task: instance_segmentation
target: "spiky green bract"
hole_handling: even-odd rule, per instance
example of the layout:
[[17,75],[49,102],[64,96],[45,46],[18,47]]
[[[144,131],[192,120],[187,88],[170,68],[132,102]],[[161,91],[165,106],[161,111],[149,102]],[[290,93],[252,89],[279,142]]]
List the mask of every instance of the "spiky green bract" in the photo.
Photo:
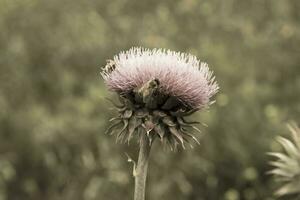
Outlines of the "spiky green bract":
[[173,150],[175,150],[179,144],[185,149],[185,143],[189,143],[191,147],[190,141],[193,140],[197,143],[199,143],[195,136],[192,133],[188,132],[190,128],[200,131],[197,127],[192,125],[198,122],[188,122],[184,119],[198,110],[185,105],[175,97],[163,95],[159,91],[159,80],[153,79],[144,84],[142,87],[136,89],[130,93],[119,94],[121,104],[119,105],[114,104],[118,111],[118,117],[111,119],[112,125],[108,128],[107,132],[112,134],[117,133],[117,141],[122,142],[130,142],[134,135],[141,134],[146,134],[151,142],[156,138],[159,138],[161,142],[169,146]]
[[287,139],[282,137],[277,137],[277,141],[281,144],[285,151],[285,153],[268,153],[278,159],[269,163],[276,168],[268,172],[275,176],[275,178],[283,184],[276,192],[275,194],[279,196],[293,194],[300,194],[300,131],[299,127],[293,124],[287,125],[292,135],[293,142]]

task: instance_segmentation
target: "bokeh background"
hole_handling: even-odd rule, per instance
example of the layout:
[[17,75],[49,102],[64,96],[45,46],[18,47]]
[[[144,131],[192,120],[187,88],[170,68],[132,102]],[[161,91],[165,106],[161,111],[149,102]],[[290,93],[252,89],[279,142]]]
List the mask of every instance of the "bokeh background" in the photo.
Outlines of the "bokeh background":
[[131,146],[115,144],[115,138],[104,134],[108,121],[115,113],[109,109],[110,105],[104,98],[114,96],[106,90],[99,73],[102,66],[118,52],[134,46],[157,47],[192,53],[208,63],[214,71],[221,88],[220,92],[216,97],[217,102],[207,111],[194,115],[209,127],[202,127],[201,144],[192,150],[174,152],[164,151],[160,145],[156,143],[152,152],[147,191],[147,199],[151,200],[272,200],[276,199],[272,194],[278,184],[265,172],[270,169],[266,152],[280,149],[274,140],[275,136],[289,134],[284,124],[291,120],[300,120],[300,0],[251,0],[247,1],[233,0],[164,0],[0,0],[0,200],[108,200],[133,199],[133,189],[132,166],[127,161],[125,151],[136,159],[138,147],[134,142]]

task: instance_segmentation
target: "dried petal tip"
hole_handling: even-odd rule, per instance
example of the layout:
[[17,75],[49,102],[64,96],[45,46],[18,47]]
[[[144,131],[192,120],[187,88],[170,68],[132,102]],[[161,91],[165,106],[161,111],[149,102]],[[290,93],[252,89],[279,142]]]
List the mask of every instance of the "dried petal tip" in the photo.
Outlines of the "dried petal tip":
[[150,80],[155,79],[159,81],[160,85],[160,92],[166,95],[177,97],[182,102],[194,108],[202,108],[209,105],[211,97],[216,94],[219,88],[212,71],[210,71],[206,63],[202,62],[192,55],[168,50],[158,49],[131,48],[129,51],[122,52],[115,56],[113,60],[110,60],[101,73],[109,89],[121,93],[126,93],[140,87]]
[[275,194],[279,196],[286,195],[300,195],[300,129],[294,124],[292,125],[288,125],[293,137],[293,142],[289,140],[282,137],[278,137],[278,141],[284,149],[286,153],[270,153],[268,154],[274,157],[278,159],[269,163],[275,168],[269,172],[269,173],[274,175],[276,179],[282,183],[282,186],[277,190]]
[[158,49],[151,50],[140,48],[133,48],[128,51],[122,52],[109,61],[101,73],[109,89],[119,94],[121,106],[116,106],[119,113],[119,117],[112,119],[117,121],[109,128],[108,132],[115,132],[118,126],[117,137],[117,141],[125,141],[129,142],[134,135],[146,134],[151,142],[157,137],[163,143],[169,145],[172,150],[176,149],[177,145],[181,145],[184,149],[186,143],[193,141],[199,143],[196,137],[188,131],[193,129],[199,131],[197,127],[193,126],[194,122],[188,122],[183,118],[211,104],[211,97],[218,92],[218,86],[214,79],[213,73],[209,69],[206,63],[202,63],[194,56],[186,54]]

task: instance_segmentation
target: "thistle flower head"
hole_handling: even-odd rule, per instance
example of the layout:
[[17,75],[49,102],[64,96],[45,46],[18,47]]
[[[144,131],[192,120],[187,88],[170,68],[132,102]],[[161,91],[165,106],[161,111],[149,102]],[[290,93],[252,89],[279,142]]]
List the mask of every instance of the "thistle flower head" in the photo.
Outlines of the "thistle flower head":
[[184,103],[193,107],[203,107],[207,105],[210,99],[218,90],[218,86],[214,79],[212,72],[209,69],[207,64],[199,61],[195,56],[177,52],[158,49],[151,50],[139,48],[133,48],[128,51],[122,52],[113,58],[115,59],[109,63],[109,66],[114,65],[114,70],[109,67],[102,72],[103,78],[104,78],[109,89],[121,93],[126,93],[142,86],[150,80],[155,79],[159,80],[160,92],[164,94],[176,97]]
[[294,124],[288,126],[291,132],[293,137],[293,141],[291,141],[282,137],[278,137],[277,141],[281,144],[285,151],[285,153],[270,153],[270,155],[275,157],[278,159],[269,163],[275,168],[269,172],[274,175],[277,180],[283,184],[276,192],[276,195],[280,196],[285,195],[292,194],[296,194],[300,195],[300,129]]
[[[109,60],[107,64],[103,69],[101,73],[109,90],[113,91],[119,94],[122,105],[119,108],[119,115],[118,119],[123,126],[117,137],[129,141],[134,131],[143,128],[151,140],[157,136],[169,143],[171,147],[176,147],[178,143],[182,145],[190,138],[196,140],[194,136],[187,132],[187,127],[196,128],[184,120],[183,117],[189,115],[198,110],[205,108],[211,104],[211,97],[218,92],[218,85],[215,81],[213,74],[209,69],[207,64],[199,61],[196,57],[191,55],[168,50],[156,49],[131,48],[130,50],[121,53],[115,56],[113,60]],[[116,128],[112,128],[111,131]]]

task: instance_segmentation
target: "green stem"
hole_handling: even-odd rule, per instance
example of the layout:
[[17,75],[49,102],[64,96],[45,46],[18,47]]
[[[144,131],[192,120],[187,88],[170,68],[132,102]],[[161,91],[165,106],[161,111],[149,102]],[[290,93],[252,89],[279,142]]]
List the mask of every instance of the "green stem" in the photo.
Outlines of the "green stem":
[[136,168],[135,181],[135,185],[134,200],[145,200],[145,193],[146,181],[148,165],[151,147],[151,144],[146,134],[142,134],[141,136],[140,143],[140,147],[138,161]]

